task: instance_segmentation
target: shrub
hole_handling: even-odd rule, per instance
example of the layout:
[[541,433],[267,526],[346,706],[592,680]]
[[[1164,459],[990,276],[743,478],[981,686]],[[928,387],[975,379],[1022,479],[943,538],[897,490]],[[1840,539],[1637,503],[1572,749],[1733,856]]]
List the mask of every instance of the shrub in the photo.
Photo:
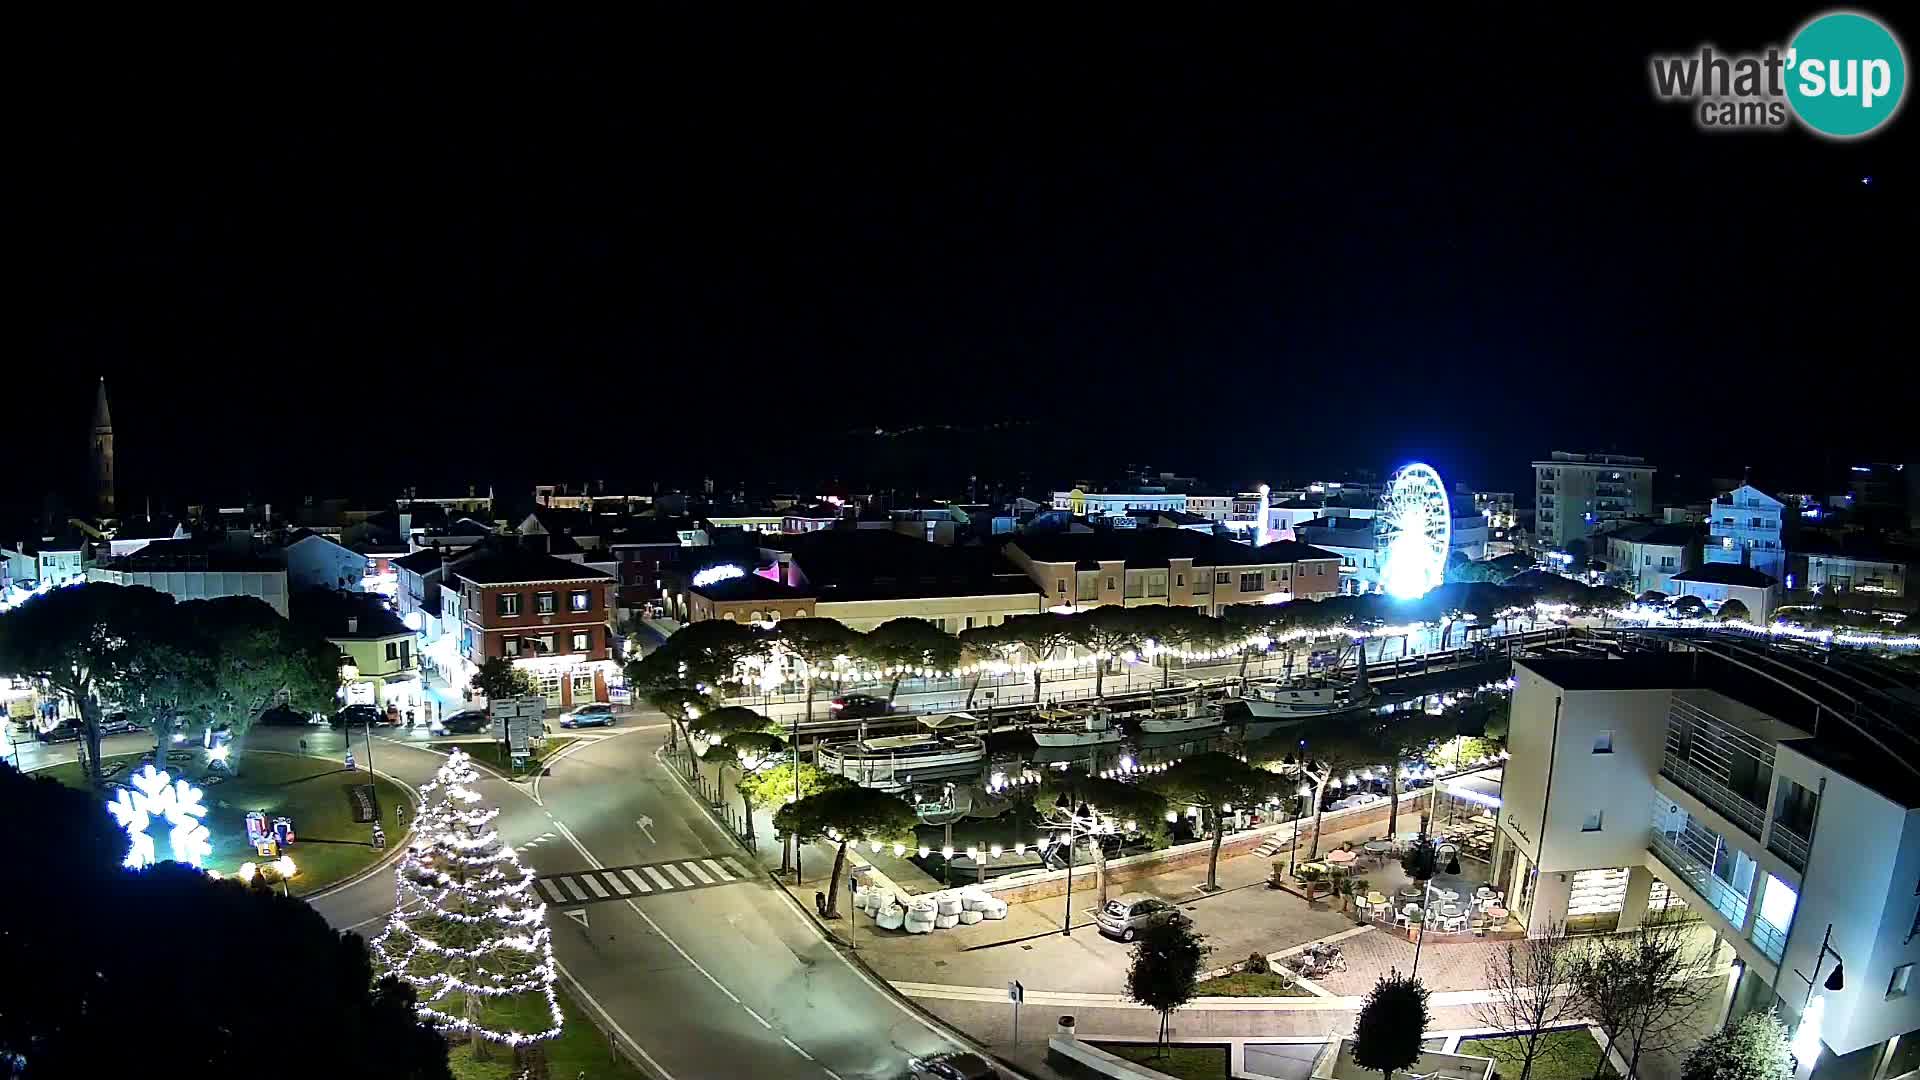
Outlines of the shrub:
[[1242,968],[1245,973],[1252,974],[1271,974],[1271,966],[1265,954],[1255,951],[1249,955]]

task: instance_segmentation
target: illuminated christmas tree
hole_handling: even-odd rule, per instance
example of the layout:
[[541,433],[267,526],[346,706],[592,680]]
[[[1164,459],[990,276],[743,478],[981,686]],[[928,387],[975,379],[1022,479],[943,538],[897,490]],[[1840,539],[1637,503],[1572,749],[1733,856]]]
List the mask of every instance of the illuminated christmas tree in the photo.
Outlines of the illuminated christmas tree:
[[559,1036],[563,1021],[554,986],[557,977],[544,905],[533,890],[534,876],[494,829],[497,807],[483,807],[473,786],[479,777],[468,756],[455,748],[433,782],[422,787],[423,802],[414,837],[397,869],[397,907],[373,948],[387,970],[416,987],[420,1016],[450,1036],[469,1036],[477,1057],[484,1057],[488,1041],[518,1048]]

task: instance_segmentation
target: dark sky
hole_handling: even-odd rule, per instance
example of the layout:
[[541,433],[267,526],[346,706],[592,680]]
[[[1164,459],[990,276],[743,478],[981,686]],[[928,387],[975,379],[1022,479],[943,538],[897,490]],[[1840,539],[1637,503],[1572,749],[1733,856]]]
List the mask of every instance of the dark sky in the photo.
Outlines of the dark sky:
[[1026,468],[1045,485],[1140,460],[1233,483],[1422,457],[1483,487],[1521,486],[1529,459],[1557,447],[1636,448],[1687,471],[1874,455],[1915,461],[1913,111],[1853,145],[1786,133],[1711,137],[1649,94],[1648,52],[1780,43],[1817,7],[1640,5],[1582,25],[1564,5],[1223,13],[1205,22],[1168,7],[1137,23],[1091,6],[1060,24],[951,8],[916,19],[718,16],[684,4],[608,21],[558,20],[554,9],[462,10],[436,18],[133,24],[106,17],[19,32],[8,247],[17,265],[10,479],[27,488],[77,480],[94,377],[113,385],[124,486],[139,493],[368,488],[487,479],[859,473],[902,440],[844,440],[838,432],[956,423],[911,451],[947,470]]

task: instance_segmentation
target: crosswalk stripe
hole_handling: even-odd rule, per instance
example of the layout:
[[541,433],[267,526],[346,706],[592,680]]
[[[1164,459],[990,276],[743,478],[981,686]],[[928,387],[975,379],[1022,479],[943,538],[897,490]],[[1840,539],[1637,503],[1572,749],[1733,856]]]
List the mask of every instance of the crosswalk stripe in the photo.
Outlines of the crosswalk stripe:
[[729,857],[723,857],[720,861],[727,867],[732,870],[740,877],[744,879],[752,878],[754,875],[740,866],[735,860]]
[[580,876],[596,897],[604,899],[610,897],[608,891],[599,881],[597,875],[591,874],[584,874]]
[[651,887],[632,869],[625,869],[621,872],[636,887],[644,894],[652,891]]
[[658,886],[661,890],[671,890],[673,886],[658,870],[653,867],[650,866],[642,868],[645,872]]
[[566,898],[559,890],[550,879],[538,879],[537,884],[541,892],[553,903],[566,903]]
[[693,887],[693,883],[674,863],[665,864],[664,869],[681,885],[689,888]]
[[715,883],[713,878],[709,877],[698,865],[691,861],[688,861],[682,864],[685,868],[703,883],[710,885]]
[[719,863],[712,859],[706,859],[701,862],[722,879],[729,881],[735,880],[734,875],[730,874]]
[[581,889],[572,877],[564,877],[559,879],[566,889],[569,894],[576,900],[584,901],[588,899],[587,895]]
[[631,895],[631,891],[624,883],[617,874],[611,871],[607,871],[602,874],[606,881],[610,885],[622,896]]

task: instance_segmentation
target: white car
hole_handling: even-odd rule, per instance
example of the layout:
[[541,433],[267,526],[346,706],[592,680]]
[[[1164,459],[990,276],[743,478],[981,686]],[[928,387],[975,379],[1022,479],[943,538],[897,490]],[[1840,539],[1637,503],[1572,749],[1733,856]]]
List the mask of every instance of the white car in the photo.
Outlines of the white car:
[[1361,792],[1343,798],[1331,804],[1330,809],[1341,810],[1366,806],[1385,801],[1386,797],[1376,793],[1368,792]]

